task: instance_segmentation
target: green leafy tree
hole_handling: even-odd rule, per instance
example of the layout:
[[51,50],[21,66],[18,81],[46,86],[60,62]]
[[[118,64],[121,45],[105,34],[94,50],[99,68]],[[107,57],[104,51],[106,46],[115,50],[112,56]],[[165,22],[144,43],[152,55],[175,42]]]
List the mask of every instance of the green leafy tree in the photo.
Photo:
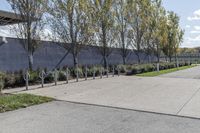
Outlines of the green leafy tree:
[[167,21],[166,12],[164,8],[163,8],[161,4],[161,0],[156,0],[155,2],[154,0],[153,7],[154,5],[153,12],[153,23],[154,27],[152,31],[152,43],[154,54],[156,55],[157,59],[157,63],[161,62],[160,61],[160,57],[162,50],[163,44],[164,46],[167,42],[167,31],[166,33],[167,27]]
[[131,40],[132,48],[133,48],[136,55],[138,59],[138,63],[141,63],[141,58],[140,56],[143,51],[144,43],[144,37],[145,33],[147,30],[147,26],[148,20],[147,22],[148,12],[148,6],[149,6],[151,1],[147,0],[130,0],[128,1],[129,9],[130,9],[128,15],[129,27],[130,25],[129,35],[128,35]]
[[184,32],[183,31],[180,27],[179,24],[179,18],[177,14],[173,12],[168,12],[167,27],[166,31],[167,33],[167,43],[163,46],[162,50],[163,49],[164,54],[168,56],[171,63],[172,59],[172,58],[174,55],[176,59],[177,54],[177,51],[183,39]]
[[117,27],[118,37],[119,35],[118,40],[118,46],[120,49],[120,55],[121,55],[123,60],[123,64],[126,64],[126,59],[129,54],[130,54],[130,49],[131,47],[130,42],[131,44],[129,37],[128,39],[129,27],[128,29],[129,25],[127,17],[128,18],[129,9],[128,2],[127,0],[116,0],[114,7],[115,11],[115,18],[117,26],[115,27]]
[[116,36],[117,38],[116,25],[114,18],[114,11],[113,6],[115,1],[113,0],[91,0],[90,2],[93,8],[92,14],[93,18],[94,29],[96,30],[94,44],[99,47],[97,47],[99,52],[102,56],[103,57],[103,61],[104,67],[107,67],[108,65],[108,58],[109,56],[112,52],[112,48],[115,47],[116,47],[117,43]]

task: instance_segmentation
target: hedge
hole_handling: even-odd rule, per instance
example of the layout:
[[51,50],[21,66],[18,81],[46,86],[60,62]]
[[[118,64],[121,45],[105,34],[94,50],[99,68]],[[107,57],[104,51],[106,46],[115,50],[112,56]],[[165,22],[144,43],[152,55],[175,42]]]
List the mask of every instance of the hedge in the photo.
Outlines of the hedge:
[[[157,69],[157,64],[155,63],[153,64],[148,64],[132,65],[118,65],[118,67],[120,71],[120,73],[124,73],[126,75],[134,75],[143,73],[148,72],[156,71]],[[177,63],[159,63],[159,68],[160,70],[164,70],[173,68],[177,67],[176,64]],[[182,66],[187,66],[192,64],[190,64],[185,62],[183,63],[179,63],[180,68]]]
[[[25,82],[23,76],[23,71],[18,71],[20,72],[10,73],[0,73],[0,88],[9,88],[20,87],[25,86]],[[115,74],[117,74],[119,69],[120,73],[127,75],[133,75],[147,72],[151,72],[156,70],[156,64],[143,64],[139,65],[121,65],[115,66],[115,70],[114,68]],[[95,72],[95,76],[100,76],[102,70],[102,74],[106,74],[106,70],[101,66],[90,66],[88,67],[87,68],[87,75],[88,77],[92,77],[93,76],[93,72]],[[86,68],[84,67],[79,67],[78,69],[70,68],[68,70],[69,75],[69,79],[70,79],[76,78],[77,70],[80,78],[83,78],[85,76],[86,72]],[[30,75],[29,84],[32,85],[41,83],[41,78],[40,80],[39,74],[41,70],[39,68],[38,70],[29,72]],[[65,67],[62,69],[58,70],[58,81],[65,81],[66,79],[66,67]],[[47,74],[48,73],[45,77],[45,83],[50,83],[54,82],[54,72],[47,72],[46,68],[45,70]],[[176,67],[176,64],[174,63],[160,63],[160,70],[162,70]],[[185,63],[181,63],[179,64],[180,68],[182,66],[190,65],[192,64]],[[109,72],[113,72],[113,66],[109,66],[108,69]]]

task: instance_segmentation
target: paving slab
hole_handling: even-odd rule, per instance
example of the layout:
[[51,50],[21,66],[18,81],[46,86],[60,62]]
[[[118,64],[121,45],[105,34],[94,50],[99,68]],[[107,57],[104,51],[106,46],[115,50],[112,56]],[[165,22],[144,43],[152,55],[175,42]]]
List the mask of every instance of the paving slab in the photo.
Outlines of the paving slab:
[[[200,83],[198,79],[171,78],[154,77],[144,78],[146,77],[124,76],[119,76],[121,77],[107,78],[87,81],[56,86],[33,90],[27,91],[25,92],[28,93],[52,97],[59,100],[90,104],[107,106],[123,108],[138,110],[161,113],[167,114],[178,115],[195,116],[191,114],[190,107],[194,103],[190,102],[193,98],[195,96],[199,98],[197,94],[200,88]],[[200,111],[197,109],[195,117],[200,117]],[[188,107],[189,109],[185,110],[183,109],[185,108]],[[184,112],[182,114],[182,109]]]
[[180,117],[176,117],[164,115],[148,113],[128,110],[119,109],[88,105],[68,103],[68,102],[55,101],[55,102],[48,103],[30,107],[10,112],[0,113],[0,133],[196,133],[200,132],[200,120],[196,119],[192,119]]

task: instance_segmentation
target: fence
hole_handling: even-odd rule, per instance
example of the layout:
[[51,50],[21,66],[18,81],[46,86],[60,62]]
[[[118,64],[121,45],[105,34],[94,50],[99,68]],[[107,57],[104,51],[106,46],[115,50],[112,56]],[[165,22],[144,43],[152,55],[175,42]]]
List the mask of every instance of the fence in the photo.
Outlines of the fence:
[[[7,38],[8,43],[0,47],[0,71],[16,71],[23,70],[28,68],[28,58],[27,53],[23,48],[18,39],[12,38]],[[34,64],[33,69],[42,68],[46,68],[49,70],[53,69],[60,59],[65,55],[66,51],[65,49],[57,45],[52,42],[46,42],[44,41],[39,48],[35,51],[34,56],[34,61],[33,59]],[[93,65],[97,64],[101,65],[103,63],[102,56],[97,51],[97,47],[86,47],[84,48],[83,48],[78,56],[79,64],[83,66],[86,65]],[[120,53],[119,49],[113,49],[113,51],[109,57],[108,56],[108,61],[109,65],[119,64],[123,63],[121,55],[120,57]],[[60,65],[60,67],[67,66],[73,66],[73,59],[71,54],[69,54],[63,61]],[[127,62],[128,64],[132,64],[137,63],[137,57],[134,52],[130,52],[130,53],[127,58]],[[146,54],[142,53],[140,55],[142,62],[147,62],[149,57]],[[150,56],[151,60],[155,60],[155,56]]]

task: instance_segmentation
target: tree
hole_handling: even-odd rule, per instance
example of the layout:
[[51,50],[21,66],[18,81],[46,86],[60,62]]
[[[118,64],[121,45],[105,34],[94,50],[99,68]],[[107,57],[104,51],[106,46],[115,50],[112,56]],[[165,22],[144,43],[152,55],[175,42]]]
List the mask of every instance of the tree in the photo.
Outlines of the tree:
[[147,22],[146,18],[148,17],[147,14],[147,9],[150,3],[150,1],[148,0],[130,0],[128,1],[129,9],[130,9],[128,15],[128,19],[131,30],[129,31],[129,35],[128,35],[131,40],[132,47],[135,51],[135,53],[138,59],[138,63],[141,63],[141,60],[140,55],[143,49],[144,39],[144,35],[146,31],[147,23]]
[[78,67],[78,55],[83,47],[84,47],[89,44],[91,40],[93,35],[93,31],[91,27],[92,26],[90,12],[91,12],[91,8],[88,0],[50,0],[48,5],[47,6],[49,16],[48,16],[52,33],[54,33],[54,41],[56,41],[63,47],[73,55],[74,66]]
[[159,65],[160,61],[160,57],[162,50],[162,46],[166,44],[167,42],[167,31],[166,33],[167,27],[167,20],[166,13],[165,9],[161,6],[161,0],[155,0],[153,4],[154,8],[153,9],[153,19],[154,17],[153,22],[154,26],[152,27],[154,27],[152,33],[152,43],[155,55],[156,55],[157,59],[157,62]]
[[[39,0],[7,0],[10,4],[12,8],[15,12],[18,16],[19,15],[24,22],[23,23],[19,23],[14,29],[18,38],[19,38],[23,47],[27,52],[28,56],[29,68],[31,71],[33,68],[33,55],[37,48],[39,47],[43,28],[44,28],[44,23],[41,22],[41,20],[43,16],[45,11]],[[46,0],[42,1],[45,2],[45,1]]]
[[89,2],[91,2],[93,9],[92,14],[94,19],[93,20],[94,25],[96,30],[94,43],[98,46],[98,50],[103,57],[104,67],[107,67],[108,65],[108,58],[109,56],[112,52],[112,47],[115,47],[117,42],[116,41],[117,34],[115,25],[114,16],[114,11],[113,7],[114,3],[114,0],[92,0]]
[[155,7],[151,2],[148,7],[146,9],[146,15],[147,13],[146,22],[146,32],[144,34],[143,49],[145,50],[143,50],[146,54],[148,56],[148,60],[149,64],[151,62],[150,58],[151,57],[149,56],[154,54],[153,39],[153,34],[152,34],[157,25],[156,26],[154,15],[154,9]]
[[127,20],[129,8],[127,0],[116,0],[114,7],[115,9],[115,18],[117,25],[117,31],[119,35],[118,39],[119,43],[118,41],[118,46],[120,49],[120,54],[122,57],[124,66],[126,63],[126,59],[128,55],[130,52],[130,39],[128,37],[129,28],[128,19]]
[[167,18],[168,18],[166,33],[167,31],[167,42],[164,46],[163,44],[163,48],[162,48],[165,55],[166,55],[169,57],[170,63],[172,60],[172,58],[175,54],[175,59],[177,59],[177,51],[179,47],[181,42],[182,42],[184,33],[182,29],[179,26],[179,18],[177,14],[173,12],[168,12]]

